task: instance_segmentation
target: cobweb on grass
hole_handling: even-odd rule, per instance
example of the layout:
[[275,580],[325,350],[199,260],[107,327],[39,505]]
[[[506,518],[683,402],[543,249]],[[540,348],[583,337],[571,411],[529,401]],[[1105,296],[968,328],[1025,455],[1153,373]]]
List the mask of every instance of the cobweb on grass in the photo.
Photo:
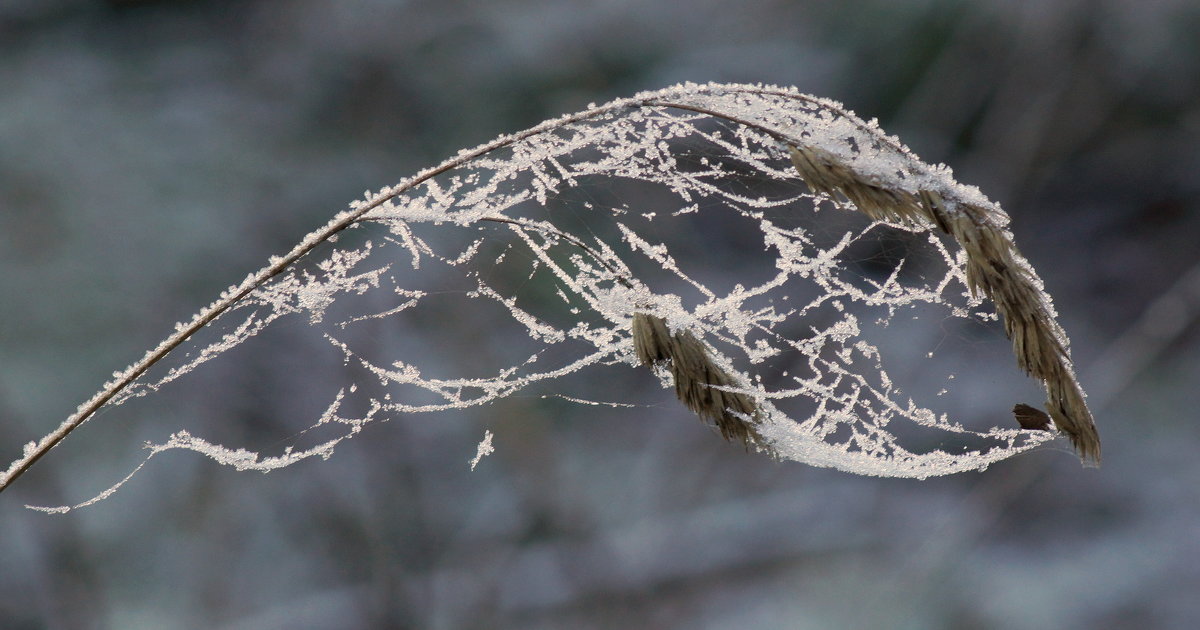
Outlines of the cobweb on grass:
[[[938,224],[960,203],[988,209],[986,219],[1002,230],[1005,214],[975,190],[955,183],[946,168],[925,166],[902,145],[826,101],[765,87],[681,86],[590,109],[487,144],[354,205],[339,228],[315,232],[299,259],[246,281],[251,290],[206,324],[217,338],[176,348],[169,371],[137,377],[103,405],[107,408],[149,394],[250,339],[279,320],[304,319],[363,378],[341,386],[310,430],[338,429],[320,444],[265,454],[214,443],[180,430],[150,452],[187,448],[242,470],[272,470],[312,456],[328,457],[338,443],[378,420],[481,406],[526,390],[555,391],[555,384],[599,367],[636,370],[680,391],[684,358],[666,346],[698,351],[706,379],[683,401],[696,411],[717,399],[706,420],[744,426],[746,445],[772,456],[860,474],[920,478],[982,468],[1051,439],[1054,433],[1010,428],[967,429],[892,377],[898,367],[909,375],[930,350],[889,336],[895,322],[917,316],[931,328],[957,319],[995,328],[996,314],[967,280],[967,253],[933,221],[875,213],[798,172],[788,148],[852,170],[872,194],[932,197]],[[401,319],[420,324],[437,342],[415,339],[387,346],[372,342],[375,331]],[[660,323],[665,354],[648,359],[635,350],[634,318]],[[642,412],[602,386],[580,396],[560,391],[563,400],[610,400],[616,414]]]

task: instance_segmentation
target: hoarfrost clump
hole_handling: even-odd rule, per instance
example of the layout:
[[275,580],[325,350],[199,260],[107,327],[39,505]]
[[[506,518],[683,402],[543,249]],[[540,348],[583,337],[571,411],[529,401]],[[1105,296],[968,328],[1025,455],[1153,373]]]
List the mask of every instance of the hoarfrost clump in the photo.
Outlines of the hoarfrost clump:
[[483,458],[495,452],[492,442],[494,435],[490,430],[486,430],[483,440],[477,445],[477,450],[475,455],[469,462],[471,471],[474,471]]
[[[833,102],[774,87],[690,83],[617,101],[501,137],[355,203],[290,251],[228,291],[112,382],[0,477],[1,488],[98,410],[149,394],[255,336],[280,318],[304,317],[350,365],[359,366],[372,382],[345,385],[313,426],[344,426],[340,436],[315,446],[268,457],[179,432],[150,450],[190,449],[242,470],[268,470],[313,456],[328,457],[335,445],[377,419],[483,405],[596,365],[646,370],[725,437],[772,456],[861,474],[919,478],[979,469],[1052,439],[1053,431],[1007,428],[972,431],[910,398],[888,373],[888,358],[869,332],[885,329],[900,313],[932,308],[938,318],[1003,319],[1020,368],[1045,385],[1049,416],[1086,460],[1099,460],[1099,441],[1070,362],[1068,344],[1039,278],[1012,243],[1005,213],[976,189],[956,183],[949,168],[924,164],[897,140]],[[354,328],[436,308],[448,293],[464,301],[455,308],[488,310],[523,334],[504,342],[516,349],[504,364],[472,366],[457,377],[420,364],[421,356],[379,356],[352,340]],[[866,242],[899,243],[925,252],[921,261],[901,251],[866,275],[853,269]],[[939,449],[904,442],[913,430],[962,437],[975,446]],[[374,309],[337,308],[367,294],[376,300]],[[223,331],[213,342],[191,341],[206,326]],[[148,370],[171,352],[175,366],[159,375]],[[366,401],[343,409],[348,394]]]

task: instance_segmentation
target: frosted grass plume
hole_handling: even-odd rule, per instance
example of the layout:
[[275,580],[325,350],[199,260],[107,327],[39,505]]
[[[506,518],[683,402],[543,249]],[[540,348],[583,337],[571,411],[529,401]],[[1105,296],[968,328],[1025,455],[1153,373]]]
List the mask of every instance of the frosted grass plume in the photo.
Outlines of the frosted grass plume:
[[[555,234],[552,224],[508,215],[522,201],[545,203],[546,190],[579,176],[621,176],[665,185],[684,200],[713,193],[751,217],[760,200],[714,187],[726,173],[711,169],[708,175],[675,171],[666,138],[706,137],[761,174],[781,181],[795,178],[774,167],[773,160],[788,161],[810,190],[886,225],[938,231],[950,236],[966,253],[963,274],[970,293],[994,302],[1021,369],[1044,384],[1050,418],[1086,461],[1099,462],[1100,442],[1049,295],[1006,231],[1008,216],[975,188],[956,183],[949,168],[924,164],[899,141],[835,103],[787,89],[759,85],[685,84],[595,106],[461,152],[439,165],[366,197],[218,298],[113,379],[53,431],[28,445],[0,478],[1,491],[100,409],[149,393],[242,342],[285,314],[304,313],[317,323],[335,297],[378,282],[384,269],[361,273],[354,267],[372,256],[370,248],[336,253],[321,267],[327,274],[319,282],[288,274],[298,261],[348,228],[367,223],[382,224],[417,257],[431,255],[429,246],[411,233],[411,224],[471,226],[486,222],[506,224],[534,247],[530,233]],[[667,317],[635,300],[626,304],[607,299],[616,294],[602,283],[616,281],[631,292],[649,290],[632,277],[610,243],[593,244],[558,231],[561,240],[586,250],[601,266],[587,278],[573,277],[538,249],[534,257],[611,322],[623,322],[625,338],[614,329],[588,330],[597,345],[593,353],[561,368],[509,379],[508,373],[471,382],[481,395],[466,399],[413,372],[377,370],[380,377],[454,398],[421,407],[377,401],[366,418],[340,418],[341,392],[320,421],[340,422],[351,428],[345,437],[310,449],[286,453],[287,463],[314,456],[327,457],[334,445],[383,413],[433,411],[485,404],[539,380],[551,379],[587,365],[629,359],[665,370],[682,402],[730,439],[785,458],[865,474],[917,477],[975,470],[1045,441],[1036,432],[975,434],[1004,440],[1008,445],[964,455],[907,452],[882,428],[892,413],[901,413],[919,424],[946,431],[971,433],[919,410],[888,408],[859,421],[874,421],[867,443],[831,445],[775,410],[767,393],[756,389],[705,341],[694,314]],[[248,303],[260,312],[157,381],[143,382],[146,372],[209,324]],[[166,447],[193,450],[240,469],[267,470],[282,462],[195,439],[171,441]],[[764,221],[762,233],[778,247],[786,273],[796,273],[797,246]],[[739,130],[736,143],[708,135],[696,125],[703,116],[731,123]],[[532,173],[535,188],[506,196],[496,187],[522,173]],[[567,159],[580,147],[599,151],[603,157],[572,162]],[[453,172],[469,173],[447,190],[434,178]],[[640,255],[653,247],[626,233],[626,243]],[[491,157],[502,148],[513,150],[509,159]],[[852,421],[845,411],[830,421]],[[514,311],[523,324],[533,321]]]
[[1083,459],[1098,463],[1101,455],[1100,440],[1082,390],[1074,373],[1063,331],[1056,322],[1054,312],[1033,269],[1021,255],[1004,227],[1007,217],[984,205],[963,201],[950,205],[934,189],[890,187],[879,179],[860,175],[832,154],[816,147],[789,145],[788,150],[792,162],[808,186],[816,191],[838,199],[838,192],[857,209],[875,220],[905,224],[931,224],[954,238],[967,254],[966,277],[972,294],[982,293],[994,303],[1003,319],[1006,333],[1012,342],[1019,368],[1043,382],[1047,393],[1047,407],[1056,427],[1067,435]]

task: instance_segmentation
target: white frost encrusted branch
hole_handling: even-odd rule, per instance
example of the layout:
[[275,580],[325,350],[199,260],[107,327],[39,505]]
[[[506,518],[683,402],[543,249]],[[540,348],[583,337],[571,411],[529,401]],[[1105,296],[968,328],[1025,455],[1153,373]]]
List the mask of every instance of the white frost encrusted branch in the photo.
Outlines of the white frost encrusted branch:
[[[389,263],[364,271],[356,267],[373,263],[372,245],[337,253],[314,274],[297,270],[295,263],[345,229],[369,222],[385,226],[410,257],[412,271],[423,271],[430,260],[456,268],[478,256],[479,238],[459,251],[443,252],[411,229],[418,225],[467,227],[506,222],[532,254],[531,273],[551,273],[572,313],[587,309],[602,319],[557,331],[483,283],[471,297],[502,303],[532,335],[551,345],[567,340],[589,343],[591,351],[565,364],[534,371],[535,356],[485,379],[428,379],[414,367],[375,366],[331,338],[331,342],[385,383],[404,383],[422,388],[445,401],[418,405],[375,399],[367,418],[331,419],[357,430],[378,414],[468,407],[493,401],[533,382],[554,378],[591,364],[640,361],[653,367],[692,409],[720,426],[722,433],[785,458],[865,474],[918,477],[978,469],[1049,440],[1048,432],[998,429],[978,435],[1000,442],[991,448],[959,454],[909,452],[884,428],[894,416],[951,433],[971,433],[896,395],[886,377],[869,378],[859,371],[863,361],[877,360],[878,351],[857,338],[858,320],[847,314],[812,340],[787,339],[779,325],[829,304],[941,304],[941,292],[960,279],[975,297],[994,301],[1022,369],[1045,384],[1049,414],[1085,460],[1099,461],[1099,441],[1050,299],[1034,271],[1013,245],[1006,214],[976,189],[956,183],[948,167],[926,165],[896,139],[830,101],[767,85],[685,84],[590,108],[465,151],[392,187],[372,193],[223,295],[106,385],[54,431],[25,447],[22,456],[0,475],[1,491],[102,407],[154,391],[291,313],[305,313],[315,325],[339,296],[375,290],[396,272]],[[715,198],[742,218],[757,222],[766,248],[777,253],[774,279],[721,296],[686,274],[668,246],[639,238],[624,207],[607,208],[624,238],[587,242],[543,218],[557,191],[596,177],[635,180],[660,186],[678,199],[678,207],[643,212],[646,221],[695,213],[698,199]],[[849,240],[817,252],[803,231],[777,227],[763,213],[811,196],[800,189],[772,198],[729,186],[737,170],[780,183],[803,181],[812,193],[861,212],[885,226],[949,234],[965,253],[963,269],[952,264],[943,281],[927,287],[899,288],[893,277],[870,295],[837,277],[836,256]],[[210,323],[249,304],[256,308],[234,332],[188,356],[184,366],[150,382],[146,372]],[[751,377],[743,363],[786,351],[803,353],[815,375],[784,389],[768,390]],[[706,303],[689,309],[676,294],[657,292],[630,271],[632,260],[654,259],[663,270],[707,295]],[[749,305],[754,299],[803,279],[812,281],[828,294],[802,308],[786,311]],[[243,457],[239,449],[172,441],[167,448],[191,448],[251,470],[279,463],[271,458]],[[685,141],[703,142],[737,163],[737,168],[705,158],[683,165],[676,146]],[[809,418],[789,418],[771,402],[790,396],[811,398],[817,409]],[[394,287],[408,301],[390,313],[415,307],[425,294]],[[733,131],[715,131],[706,125],[716,119]],[[529,206],[543,210],[537,216],[521,216]],[[663,346],[647,345],[647,329]]]

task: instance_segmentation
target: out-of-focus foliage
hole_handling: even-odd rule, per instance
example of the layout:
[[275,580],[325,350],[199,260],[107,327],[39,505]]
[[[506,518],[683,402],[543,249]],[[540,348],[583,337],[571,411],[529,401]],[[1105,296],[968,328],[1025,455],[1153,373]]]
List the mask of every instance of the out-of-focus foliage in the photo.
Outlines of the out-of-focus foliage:
[[[341,377],[338,356],[281,338],[164,403],[96,419],[113,425],[83,432],[0,501],[0,625],[7,627],[575,627],[1056,627],[1185,626],[1200,617],[1192,592],[1199,567],[1197,469],[1195,293],[1179,281],[1197,263],[1200,109],[1200,14],[1193,2],[902,2],[797,4],[699,2],[689,6],[570,2],[481,3],[473,8],[435,3],[16,1],[0,4],[0,443],[6,461],[64,417],[110,372],[165,335],[171,325],[271,254],[278,254],[358,194],[496,135],[609,98],[685,80],[767,81],[837,98],[906,140],[925,160],[955,164],[957,180],[981,186],[1011,214],[1018,242],[1053,292],[1107,447],[1104,468],[1084,471],[1067,452],[1043,451],[995,466],[984,476],[917,482],[861,479],[753,458],[714,439],[663,392],[646,414],[529,397],[504,410],[430,422],[394,419],[326,462],[265,476],[220,471],[186,454],[166,456],[111,501],[56,519],[21,509],[22,500],[81,499],[67,479],[124,474],[110,454],[158,437],[165,418],[209,428],[211,438],[268,443],[319,404],[308,384]],[[984,374],[971,413],[991,415],[1017,401],[993,400]],[[486,427],[497,450],[470,473],[468,463]],[[286,374],[263,368],[281,362],[295,367]],[[609,386],[633,388],[633,372]]]

